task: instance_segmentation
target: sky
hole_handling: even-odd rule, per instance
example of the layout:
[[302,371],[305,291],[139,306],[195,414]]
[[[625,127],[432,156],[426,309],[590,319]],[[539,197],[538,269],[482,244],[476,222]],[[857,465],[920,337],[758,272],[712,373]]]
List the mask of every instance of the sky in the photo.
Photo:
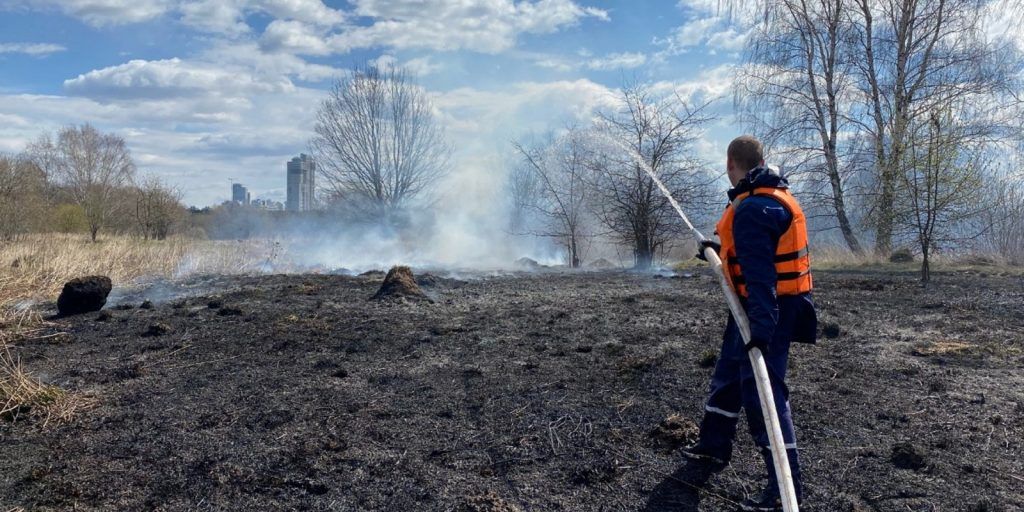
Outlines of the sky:
[[696,102],[717,99],[715,110],[721,115],[695,149],[716,166],[725,143],[739,132],[732,117],[729,82],[746,34],[720,10],[718,0],[655,1],[651,0],[355,0],[347,2],[312,0],[0,0],[0,151],[17,152],[44,133],[53,133],[63,125],[87,123],[125,138],[141,174],[156,174],[181,189],[187,205],[208,206],[230,199],[232,181],[247,185],[254,198],[285,199],[285,161],[308,149],[316,110],[332,82],[354,64],[387,63],[406,67],[431,96],[454,152],[451,179],[463,193],[493,194],[508,164],[511,140],[589,118],[595,110],[612,105],[614,90],[628,80],[647,82]]

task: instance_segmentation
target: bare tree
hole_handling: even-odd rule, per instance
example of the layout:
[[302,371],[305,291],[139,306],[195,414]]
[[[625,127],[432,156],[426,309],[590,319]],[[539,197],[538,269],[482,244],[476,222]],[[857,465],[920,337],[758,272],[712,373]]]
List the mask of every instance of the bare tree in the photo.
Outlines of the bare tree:
[[55,142],[47,135],[42,136],[29,150],[38,165],[68,192],[73,202],[81,207],[85,215],[92,241],[96,241],[99,231],[108,226],[113,216],[118,213],[121,204],[117,197],[118,191],[131,182],[136,168],[123,138],[116,135],[101,133],[89,124],[78,126],[67,126],[59,131]]
[[45,206],[44,190],[46,186],[46,175],[24,155],[12,155],[0,152],[0,238],[8,240],[40,228],[39,222]]
[[170,235],[175,226],[182,221],[184,214],[184,208],[180,202],[182,195],[179,190],[167,184],[157,176],[151,175],[144,178],[137,186],[134,191],[135,199],[134,204],[135,218],[139,232],[143,235],[144,239],[164,240]]
[[527,230],[531,235],[555,238],[567,249],[571,268],[580,268],[584,240],[591,234],[587,232],[585,222],[590,190],[586,180],[588,153],[583,133],[575,127],[569,127],[566,134],[560,137],[549,136],[546,140],[528,146],[520,142],[513,143],[515,148],[522,158],[522,167],[513,172],[513,194],[521,210],[538,218],[537,227]]
[[736,86],[738,103],[751,130],[787,161],[787,176],[810,174],[811,181],[827,182],[824,203],[831,212],[847,246],[856,254],[864,252],[848,213],[846,182],[850,169],[843,163],[841,132],[850,128],[845,118],[853,92],[849,77],[855,56],[850,52],[851,27],[848,21],[849,0],[782,0],[765,5],[772,22],[753,32],[746,50],[747,65],[740,66]]
[[989,176],[986,185],[986,206],[981,213],[980,228],[982,232],[981,240],[985,249],[989,250],[1007,263],[1018,265],[1024,264],[1024,184],[1022,180],[1024,173],[1019,172],[1016,176],[1008,173],[999,175],[995,173]]
[[[1007,90],[1012,80],[1013,69],[1005,58],[1006,47],[985,41],[980,23],[984,0],[939,0],[928,2],[916,0],[856,0],[856,14],[853,18],[857,39],[858,84],[865,99],[863,112],[853,112],[851,116],[872,139],[876,182],[871,218],[875,229],[876,252],[885,256],[891,251],[897,216],[896,205],[902,173],[914,127],[926,122],[932,112],[954,105],[967,108],[966,99],[996,95]],[[989,124],[988,113],[979,113],[976,118]]]
[[980,152],[965,144],[965,129],[957,125],[948,110],[944,112],[933,112],[927,121],[915,123],[908,132],[904,170],[902,177],[906,193],[902,195],[902,216],[915,237],[922,255],[921,280],[926,283],[930,280],[930,254],[941,244],[953,241],[954,228],[982,212],[985,207],[983,180],[985,176],[985,164]]
[[708,175],[693,154],[695,141],[710,118],[705,112],[706,105],[693,106],[675,94],[657,92],[644,85],[630,84],[621,89],[618,109],[599,113],[599,122],[594,135],[600,148],[591,164],[591,181],[596,195],[595,208],[597,217],[622,244],[632,247],[635,267],[639,269],[649,268],[660,251],[667,249],[667,245],[682,234],[682,224],[669,202],[660,192],[645,170],[644,165],[652,170],[680,202],[708,206],[714,177]]
[[317,113],[316,134],[310,144],[327,187],[329,196],[372,218],[390,221],[392,215],[412,205],[414,201],[426,199],[426,195],[446,172],[450,153],[426,92],[415,84],[408,73],[398,68],[366,66],[354,68],[334,85]]

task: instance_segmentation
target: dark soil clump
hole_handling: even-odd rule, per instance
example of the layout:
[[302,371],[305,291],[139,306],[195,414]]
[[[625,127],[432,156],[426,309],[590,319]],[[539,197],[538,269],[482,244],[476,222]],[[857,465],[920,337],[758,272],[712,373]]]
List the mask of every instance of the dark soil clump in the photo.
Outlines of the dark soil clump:
[[146,310],[150,310],[154,309],[154,305],[152,301],[148,300],[146,300],[141,303],[140,308],[141,309]]
[[822,334],[825,338],[832,339],[836,338],[840,336],[841,332],[840,326],[836,323],[832,322],[827,322],[823,324],[822,330]]
[[698,366],[702,368],[710,368],[715,366],[717,362],[718,358],[718,352],[713,350],[704,351],[698,360]]
[[103,276],[89,276],[71,280],[65,284],[57,302],[59,316],[67,316],[101,310],[112,288],[112,283],[109,277]]
[[400,297],[414,299],[425,299],[427,298],[418,284],[410,268],[406,266],[395,266],[389,270],[380,288],[371,299],[378,300]]
[[699,434],[699,428],[694,421],[677,414],[674,414],[661,421],[659,425],[652,430],[650,434],[664,449],[671,451],[696,442]]
[[902,469],[917,470],[922,468],[926,465],[925,454],[918,448],[910,443],[906,442],[904,443],[898,443],[893,446],[890,458],[891,462],[897,467]]
[[244,314],[240,308],[228,306],[220,307],[217,313],[220,316],[240,316]]
[[165,323],[158,322],[150,325],[143,334],[143,336],[160,336],[168,334],[172,332],[173,330],[171,326]]

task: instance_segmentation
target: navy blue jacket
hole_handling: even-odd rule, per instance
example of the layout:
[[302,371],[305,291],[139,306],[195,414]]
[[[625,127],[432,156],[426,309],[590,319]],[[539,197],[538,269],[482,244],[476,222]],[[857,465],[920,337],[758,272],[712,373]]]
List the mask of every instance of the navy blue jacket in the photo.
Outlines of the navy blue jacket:
[[[816,337],[817,317],[810,293],[791,296],[776,297],[777,278],[774,259],[780,237],[789,227],[792,217],[788,210],[774,198],[763,196],[750,196],[741,201],[735,212],[733,227],[736,254],[746,285],[748,296],[743,302],[750,322],[752,340],[763,341],[766,347],[773,340],[788,343],[792,341],[814,343]],[[730,201],[740,194],[761,187],[789,188],[787,180],[771,170],[763,168],[755,168],[728,193]]]

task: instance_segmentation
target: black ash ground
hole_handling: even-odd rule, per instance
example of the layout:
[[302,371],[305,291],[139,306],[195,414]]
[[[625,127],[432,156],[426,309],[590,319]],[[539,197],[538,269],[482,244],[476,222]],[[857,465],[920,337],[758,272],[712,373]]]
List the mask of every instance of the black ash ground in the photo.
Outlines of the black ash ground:
[[[726,510],[762,482],[758,457],[742,429],[733,464],[698,492],[681,483],[683,460],[660,431],[699,419],[708,377],[707,353],[717,349],[725,313],[717,283],[707,274],[683,280],[612,271],[525,273],[465,280],[417,275],[418,285],[434,300],[371,300],[384,276],[307,275],[215,278],[204,295],[155,302],[154,309],[109,309],[102,322],[96,313],[56,320],[52,330],[71,333],[60,342],[25,341],[16,348],[28,368],[69,389],[94,394],[99,405],[70,424],[46,431],[31,423],[0,423],[0,509],[23,507],[32,510],[238,510]],[[795,346],[789,380],[806,477],[808,511],[1013,510],[1024,508],[1024,339],[1024,290],[1020,277],[941,273],[932,289],[920,289],[911,273],[816,272],[816,298],[828,336],[817,346]]]

